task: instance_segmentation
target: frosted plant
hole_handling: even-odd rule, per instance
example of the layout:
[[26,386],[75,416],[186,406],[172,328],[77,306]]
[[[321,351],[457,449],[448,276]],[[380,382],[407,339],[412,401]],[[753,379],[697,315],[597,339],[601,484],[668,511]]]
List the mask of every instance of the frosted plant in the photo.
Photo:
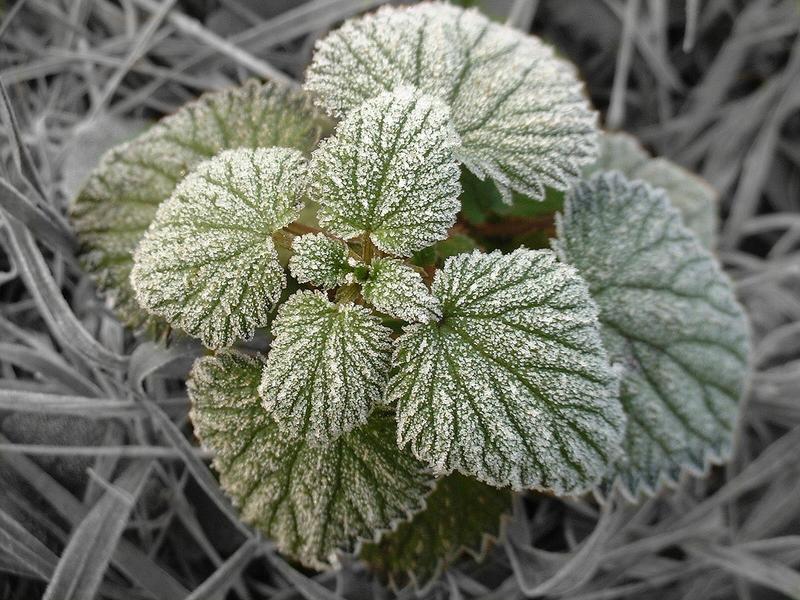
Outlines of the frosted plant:
[[[729,282],[711,253],[716,223],[710,191],[678,167],[648,156],[626,138],[605,135],[597,158],[594,117],[571,67],[538,40],[461,9],[436,2],[387,9],[347,22],[319,43],[305,86],[336,123],[314,110],[309,94],[251,82],[238,89],[207,95],[106,155],[74,203],[72,214],[83,248],[81,258],[124,321],[170,341],[178,336],[196,336],[212,353],[195,362],[188,384],[194,433],[213,454],[220,481],[245,520],[274,540],[278,549],[310,568],[335,568],[341,552],[356,552],[395,585],[424,585],[465,554],[480,560],[490,539],[498,535],[513,494],[531,489],[561,495],[622,492],[633,501],[688,471],[699,474],[728,456],[748,362],[747,327]],[[582,168],[599,173],[575,184]],[[607,169],[650,181],[664,192]]]

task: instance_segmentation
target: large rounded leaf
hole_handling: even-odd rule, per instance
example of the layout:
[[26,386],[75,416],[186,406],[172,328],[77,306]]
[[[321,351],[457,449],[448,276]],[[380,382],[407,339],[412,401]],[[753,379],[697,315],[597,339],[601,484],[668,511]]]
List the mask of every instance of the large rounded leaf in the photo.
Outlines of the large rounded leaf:
[[311,106],[304,95],[271,83],[262,84],[250,80],[242,87],[204,95],[164,119],[137,139],[109,150],[92,174],[71,207],[71,217],[82,246],[80,258],[84,267],[95,279],[99,287],[111,300],[120,319],[130,326],[163,323],[138,307],[129,282],[133,251],[154,217],[158,207],[173,191],[175,187],[196,165],[226,149],[242,147],[290,146],[308,154],[329,127],[327,120]]
[[617,380],[610,368],[601,341],[596,311],[584,282],[571,267],[558,263],[553,252],[521,249],[508,255],[472,253],[449,258],[437,273],[431,292],[441,301],[443,318],[438,322],[410,326],[399,340],[393,363],[396,371],[389,385],[389,400],[397,402],[399,444],[410,444],[415,455],[441,473],[458,470],[492,485],[549,490],[562,494],[578,493],[591,487],[605,471],[610,460],[617,458],[625,421],[617,396]]
[[381,325],[380,320],[364,307],[349,303],[333,304],[319,291],[298,291],[281,306],[272,328],[274,338],[259,390],[267,413],[275,419],[280,429],[290,437],[302,436],[311,443],[326,443],[366,422],[372,407],[382,400],[388,377],[391,351],[391,330]]
[[319,217],[321,225],[344,239],[367,233],[378,248],[387,252],[406,256],[447,236],[447,229],[454,224],[459,207],[459,167],[452,154],[459,141],[449,122],[449,110],[439,100],[420,94],[411,88],[400,88],[371,99],[353,111],[337,128],[334,136],[322,142],[313,154],[311,195],[321,206]]
[[746,320],[727,277],[709,252],[682,223],[678,211],[671,207],[665,193],[639,181],[631,182],[618,173],[599,173],[567,194],[564,216],[558,219],[558,251],[564,259],[576,267],[589,284],[591,292],[600,309],[604,339],[612,360],[624,368],[621,395],[628,422],[623,454],[608,479],[618,479],[622,490],[631,496],[654,491],[663,480],[675,480],[683,468],[704,472],[710,463],[724,460],[729,455],[733,430],[748,369],[748,336]]
[[179,184],[167,201],[160,206],[152,223],[135,252],[131,283],[141,306],[191,335],[199,337],[207,347],[216,348],[228,346],[239,339],[252,337],[255,328],[267,325],[270,311],[279,298],[286,281],[271,234],[295,219],[300,212],[306,184],[306,162],[299,150],[284,148],[240,149],[225,151],[200,165]]
[[476,175],[492,177],[507,197],[509,188],[540,200],[544,197],[544,185],[563,189],[579,172],[579,166],[592,160],[595,154],[595,115],[590,109],[572,65],[556,57],[552,49],[538,39],[490,21],[475,10],[464,10],[438,1],[410,7],[384,7],[374,14],[348,21],[318,44],[316,53],[309,68],[306,87],[318,95],[321,105],[333,115],[343,116],[370,98],[401,85],[411,85],[448,103],[463,146],[458,155]]
[[431,481],[419,462],[398,450],[394,442],[395,422],[388,416],[375,415],[368,424],[342,437],[329,446],[310,446],[302,439],[289,441],[263,409],[258,391],[263,363],[259,360],[228,349],[214,357],[205,357],[195,362],[189,382],[189,392],[193,404],[191,416],[198,437],[215,452],[214,465],[220,476],[221,484],[241,511],[242,518],[260,529],[277,543],[278,548],[309,567],[326,568],[335,562],[335,552],[339,549],[354,551],[360,540],[375,540],[380,532],[394,528],[424,506],[424,496],[430,491]]
[[359,555],[377,572],[388,579],[396,588],[411,583],[417,588],[421,588],[438,576],[442,569],[467,554],[477,561],[482,561],[492,541],[500,536],[503,515],[511,511],[512,493],[507,489],[497,489],[457,473],[437,480],[435,491],[426,499],[426,508],[414,516],[411,521],[400,524],[396,531],[384,535],[378,544],[364,544]]

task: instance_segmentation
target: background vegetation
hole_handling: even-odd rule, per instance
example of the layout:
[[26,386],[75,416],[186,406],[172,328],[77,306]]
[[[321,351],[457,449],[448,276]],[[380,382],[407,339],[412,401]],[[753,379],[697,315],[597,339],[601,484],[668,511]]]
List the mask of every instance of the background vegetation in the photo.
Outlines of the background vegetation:
[[[296,78],[307,63],[315,40],[344,18],[379,5],[383,0],[21,0],[0,4],[0,79],[4,85],[0,117],[0,599],[26,600],[34,598],[195,599],[389,598],[395,594],[356,561],[347,561],[341,572],[317,574],[296,568],[277,555],[269,543],[238,523],[193,441],[181,379],[198,350],[184,345],[167,350],[135,337],[115,322],[75,262],[63,215],[69,200],[102,151],[201,93],[253,77]],[[543,36],[577,63],[606,126],[631,131],[654,151],[704,175],[720,192],[724,220],[719,252],[751,317],[755,348],[753,377],[734,461],[705,480],[687,480],[678,490],[637,506],[599,507],[590,500],[561,500],[533,495],[517,501],[506,538],[495,543],[483,564],[462,560],[420,596],[434,598],[512,598],[525,596],[595,600],[618,598],[800,598],[800,210],[800,4],[793,0],[685,0],[487,1],[478,3],[491,15]]]

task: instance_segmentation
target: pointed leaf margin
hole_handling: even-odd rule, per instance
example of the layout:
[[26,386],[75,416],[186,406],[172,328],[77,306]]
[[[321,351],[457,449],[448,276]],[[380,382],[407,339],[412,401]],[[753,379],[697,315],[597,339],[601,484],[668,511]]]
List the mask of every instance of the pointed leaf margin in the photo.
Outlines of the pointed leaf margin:
[[223,488],[240,510],[242,518],[274,540],[279,550],[311,568],[328,569],[336,566],[338,551],[357,552],[364,541],[376,542],[384,532],[392,530],[422,509],[434,483],[429,474],[413,457],[399,451],[394,443],[395,424],[390,415],[375,414],[368,424],[326,446],[310,446],[300,439],[289,443],[263,408],[257,391],[264,361],[235,350],[223,350],[215,356],[203,357],[195,362],[188,384],[192,406],[190,414],[197,435],[206,447],[214,451],[213,463]]

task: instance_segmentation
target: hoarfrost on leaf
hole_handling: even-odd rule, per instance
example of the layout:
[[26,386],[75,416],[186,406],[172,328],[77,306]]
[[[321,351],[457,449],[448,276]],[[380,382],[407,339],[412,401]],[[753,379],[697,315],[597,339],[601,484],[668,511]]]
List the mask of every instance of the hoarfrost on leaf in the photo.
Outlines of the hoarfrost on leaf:
[[370,99],[354,110],[338,125],[334,137],[324,140],[312,156],[311,197],[321,204],[319,216],[321,224],[335,235],[347,239],[366,233],[380,250],[408,257],[415,251],[446,237],[448,228],[453,225],[459,208],[460,170],[452,154],[459,142],[450,122],[449,109],[437,99],[420,94],[411,88],[403,87]]
[[735,298],[731,284],[711,255],[682,223],[679,213],[670,206],[666,194],[640,181],[632,182],[615,172],[597,174],[568,192],[564,214],[557,219],[558,241],[555,245],[562,258],[576,267],[588,282],[593,297],[599,306],[604,340],[612,360],[622,366],[621,398],[628,420],[623,455],[608,474],[608,485],[617,480],[623,492],[632,497],[644,492],[653,493],[664,480],[675,481],[683,468],[704,472],[710,463],[727,459],[740,400],[748,370],[748,329],[743,311]]
[[584,168],[584,176],[588,178],[594,172],[616,170],[621,172],[630,180],[638,179],[665,190],[672,205],[679,210],[686,226],[693,231],[707,248],[715,248],[719,224],[718,213],[718,195],[715,189],[703,179],[665,158],[652,158],[632,135],[621,133],[603,133],[600,138],[600,150],[597,162]]
[[609,365],[601,341],[596,310],[583,280],[568,266],[558,263],[552,251],[520,249],[507,255],[472,253],[448,258],[436,275],[431,292],[441,301],[443,318],[436,323],[410,325],[397,341],[388,399],[397,403],[399,445],[410,444],[413,453],[440,474],[456,470],[496,486],[550,490],[560,494],[574,494],[590,488],[604,473],[610,460],[617,458],[625,421],[617,396],[617,379]]
[[395,426],[393,418],[375,414],[366,425],[325,446],[310,445],[303,439],[287,440],[280,428],[265,412],[258,394],[263,364],[259,359],[231,350],[224,350],[215,356],[201,358],[194,365],[188,385],[192,406],[190,415],[198,438],[215,453],[214,466],[219,473],[221,485],[239,509],[244,520],[258,528],[275,541],[279,550],[295,558],[308,567],[325,569],[335,564],[335,552],[339,549],[350,551],[356,550],[360,540],[374,540],[378,533],[392,528],[424,507],[424,497],[431,489],[430,477],[419,462],[397,448],[394,442]]
[[492,540],[497,539],[501,533],[501,519],[504,513],[510,513],[512,494],[508,489],[498,489],[459,474],[453,474],[437,480],[433,493],[427,498],[425,509],[414,516],[411,521],[400,524],[396,531],[385,534],[378,544],[364,544],[359,554],[371,567],[390,581],[395,588],[402,588],[410,581],[419,589],[439,575],[443,568],[456,562],[463,554],[468,554],[478,562],[482,561]]
[[303,437],[313,444],[325,443],[365,423],[373,406],[382,400],[389,372],[391,349],[391,331],[365,308],[351,303],[333,304],[319,291],[298,291],[280,307],[272,328],[274,338],[259,391],[263,399],[266,412],[273,417],[284,434]]
[[394,317],[410,322],[421,322],[426,323],[432,320],[438,320],[441,316],[441,309],[438,300],[432,296],[419,273],[411,267],[405,264],[401,260],[389,258],[377,258],[370,263],[369,278],[363,285],[362,291],[364,299],[380,311]]
[[347,275],[353,270],[349,262],[349,250],[346,244],[340,240],[334,239],[321,233],[298,236],[293,241],[292,248],[294,253],[289,262],[289,270],[299,283],[308,283],[324,289],[331,289],[346,283]]
[[279,298],[286,281],[271,234],[295,219],[301,210],[306,178],[306,161],[298,150],[283,148],[239,149],[226,151],[201,164],[178,185],[170,197],[160,206],[152,223],[135,252],[131,283],[141,306],[191,335],[199,337],[206,346],[213,348],[228,346],[239,339],[252,337],[255,328],[267,325],[270,311]]
[[422,92],[438,97],[450,106],[454,124],[463,142],[458,155],[478,177],[492,177],[507,199],[511,189],[536,199],[543,199],[545,185],[563,189],[580,174],[580,166],[592,161],[596,153],[596,117],[582,91],[573,66],[554,55],[554,51],[538,39],[491,21],[475,10],[466,10],[440,2],[428,2],[410,7],[383,7],[373,14],[351,20],[319,42],[307,75],[306,88],[317,95],[320,103],[331,115],[344,116],[368,99],[400,85],[416,85]]
[[84,267],[94,278],[99,288],[109,296],[119,317],[130,326],[163,325],[162,321],[144,311],[137,303],[129,281],[134,250],[150,224],[159,205],[171,195],[177,185],[195,166],[224,150],[241,147],[292,147],[308,153],[330,126],[326,117],[314,108],[305,95],[276,84],[250,80],[241,87],[206,94],[163,119],[138,138],[109,150],[92,174],[71,207],[71,219],[81,243],[80,259]]

